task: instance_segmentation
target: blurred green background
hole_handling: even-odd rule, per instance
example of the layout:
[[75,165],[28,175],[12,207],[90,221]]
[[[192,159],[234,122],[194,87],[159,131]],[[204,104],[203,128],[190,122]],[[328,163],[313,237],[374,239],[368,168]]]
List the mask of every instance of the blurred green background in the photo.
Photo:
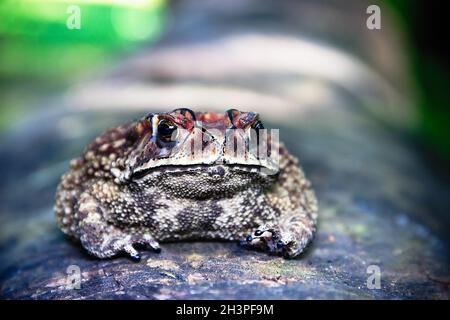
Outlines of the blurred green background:
[[[0,94],[1,98],[0,119],[0,131],[5,131],[29,111],[34,102],[57,93],[83,78],[100,73],[122,56],[137,50],[143,45],[150,45],[157,40],[164,28],[166,18],[167,4],[165,0],[130,0],[126,1],[104,0],[85,0],[76,2],[64,0],[2,0],[0,4]],[[69,6],[75,4],[81,9],[81,29],[68,29],[67,22],[73,22],[73,12],[68,10]]]
[[[66,8],[75,2],[60,0],[3,0],[0,5],[0,133],[5,132],[30,111],[30,107],[77,82],[92,75],[99,74],[124,56],[138,50],[143,46],[150,46],[157,41],[166,28],[170,4],[165,0],[138,0],[134,1],[94,0],[75,1],[81,10],[82,22],[80,30],[67,28],[66,21],[70,15]],[[399,25],[403,26],[409,44],[407,50],[411,58],[410,75],[417,85],[418,91],[414,107],[420,112],[420,121],[411,134],[416,140],[444,159],[450,159],[449,92],[449,70],[444,38],[433,37],[445,23],[444,11],[435,4],[416,1],[390,0],[386,2],[394,12]],[[431,13],[441,15],[443,19],[431,18]]]
[[417,95],[418,99],[414,107],[418,109],[420,114],[420,123],[414,133],[419,140],[449,161],[450,156],[450,69],[448,39],[444,36],[448,28],[446,25],[447,21],[444,8],[436,1],[389,0],[387,2],[396,13],[405,30],[405,34],[409,43],[407,50],[411,61],[410,71],[419,91]]

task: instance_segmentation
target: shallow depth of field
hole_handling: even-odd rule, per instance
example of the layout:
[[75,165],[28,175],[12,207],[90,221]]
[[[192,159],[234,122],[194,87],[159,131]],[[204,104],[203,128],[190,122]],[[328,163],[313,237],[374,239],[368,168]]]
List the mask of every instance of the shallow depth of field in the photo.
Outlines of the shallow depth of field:
[[[446,20],[437,5],[410,1],[284,1],[266,0],[196,1],[138,0],[134,1],[82,0],[75,4],[60,0],[7,0],[0,2],[0,230],[0,297],[26,299],[111,299],[304,299],[308,298],[369,299],[449,299],[450,188],[449,73],[448,49],[438,35]],[[162,244],[162,253],[145,252],[140,264],[121,258],[100,261],[87,255],[79,246],[66,240],[56,225],[53,212],[55,188],[71,159],[81,154],[85,145],[106,129],[151,112],[170,110],[183,106],[199,111],[224,111],[231,108],[258,112],[267,128],[280,128],[280,138],[298,159],[317,194],[320,214],[317,239],[306,255],[292,261],[246,250],[227,242],[194,242]],[[83,274],[80,290],[66,288],[67,267],[77,265]],[[367,29],[367,6],[377,4],[381,11],[381,30]],[[381,269],[381,287],[374,289],[367,285],[371,265]]]

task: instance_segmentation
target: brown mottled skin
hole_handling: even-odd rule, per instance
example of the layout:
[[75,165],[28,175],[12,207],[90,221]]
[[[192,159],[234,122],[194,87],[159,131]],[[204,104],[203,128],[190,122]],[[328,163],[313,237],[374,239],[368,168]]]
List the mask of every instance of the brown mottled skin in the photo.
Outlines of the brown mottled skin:
[[[316,229],[317,207],[316,198],[295,157],[288,153],[284,146],[271,138],[264,140],[262,125],[256,113],[231,110],[224,113],[195,113],[187,109],[178,109],[171,112],[151,114],[137,121],[108,130],[93,141],[79,158],[72,160],[70,170],[64,174],[57,190],[55,209],[58,223],[62,231],[70,237],[79,240],[84,248],[95,257],[106,258],[124,252],[134,259],[140,259],[135,244],[146,245],[159,252],[159,242],[189,239],[206,239],[239,240],[244,247],[262,250],[289,258],[298,256],[313,239]],[[235,141],[248,139],[249,132],[261,134],[258,141],[268,141],[270,155],[279,150],[278,162],[261,160],[253,149],[248,149],[245,153],[229,152],[231,143],[223,137],[229,128],[240,129],[230,135]],[[201,156],[193,156],[193,140],[200,138],[202,151]]]

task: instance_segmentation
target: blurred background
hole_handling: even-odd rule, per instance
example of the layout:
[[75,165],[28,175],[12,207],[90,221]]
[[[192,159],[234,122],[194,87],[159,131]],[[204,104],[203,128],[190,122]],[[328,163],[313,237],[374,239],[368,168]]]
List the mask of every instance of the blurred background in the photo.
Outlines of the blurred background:
[[[128,1],[98,0],[69,1],[61,0],[4,0],[0,5],[0,132],[4,133],[22,119],[48,106],[48,99],[116,67],[128,57],[150,49],[162,38],[171,41],[182,38],[193,43],[186,55],[173,49],[167,59],[190,59],[190,54],[203,61],[204,65],[178,66],[170,62],[163,68],[136,60],[130,65],[142,73],[139,63],[143,63],[153,77],[191,77],[186,83],[194,84],[236,74],[238,68],[247,73],[247,77],[240,77],[239,82],[252,82],[251,76],[284,68],[291,69],[290,75],[312,75],[318,82],[334,80],[346,90],[360,90],[359,86],[373,86],[373,90],[364,88],[365,107],[386,122],[403,129],[431,155],[444,160],[450,159],[449,104],[449,75],[448,48],[438,35],[445,28],[443,12],[437,3],[425,3],[420,1],[390,0],[381,2],[382,30],[368,30],[365,26],[367,6],[378,2],[352,1],[223,1],[194,1],[132,0]],[[71,29],[66,26],[73,12],[68,8],[75,4],[80,10],[80,29]],[[195,50],[202,50],[195,44],[208,37],[211,43],[199,57]],[[312,94],[317,86],[310,84],[301,87],[297,95]],[[216,58],[214,50],[223,50],[220,61],[206,61]],[[296,35],[296,41],[287,37],[280,39],[280,35]],[[207,70],[211,65],[221,70]],[[360,84],[358,77],[369,83]],[[130,104],[138,104],[136,96]],[[389,96],[380,99],[377,95]],[[264,56],[267,50],[270,58]]]

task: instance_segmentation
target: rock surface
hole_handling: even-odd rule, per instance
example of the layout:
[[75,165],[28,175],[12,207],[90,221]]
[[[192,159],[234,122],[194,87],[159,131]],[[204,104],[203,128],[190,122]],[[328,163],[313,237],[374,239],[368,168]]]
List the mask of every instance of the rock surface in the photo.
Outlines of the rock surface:
[[[269,35],[263,31],[229,32],[219,37],[214,34],[183,42],[169,34],[170,41],[123,62],[109,75],[75,88],[43,112],[26,119],[0,140],[0,297],[10,299],[252,299],[322,299],[326,298],[373,299],[450,299],[450,253],[449,228],[450,188],[421,156],[395,125],[400,125],[398,119],[413,119],[413,111],[400,95],[388,88],[380,78],[349,56],[305,42],[293,34],[280,36],[282,29],[277,29],[277,35]],[[156,109],[164,110],[180,104],[196,109],[226,109],[230,106],[258,111],[269,128],[280,128],[280,137],[300,161],[317,194],[320,211],[318,235],[309,251],[299,259],[288,260],[242,249],[234,243],[212,242],[191,242],[162,244],[162,253],[145,252],[140,263],[134,263],[124,257],[108,260],[97,260],[87,255],[78,245],[68,242],[56,226],[52,210],[55,189],[61,175],[68,167],[69,159],[78,155],[86,144],[103,130]],[[250,64],[255,46],[261,51],[287,46],[292,55],[260,57],[254,65]],[[371,264],[380,268],[380,289],[370,289],[367,284]],[[70,266],[79,268],[81,275],[81,289],[72,289],[67,271]],[[326,66],[325,71],[300,63],[306,47],[316,59],[314,66]],[[330,61],[350,72],[335,71]],[[184,21],[181,15],[177,21],[180,30]]]

